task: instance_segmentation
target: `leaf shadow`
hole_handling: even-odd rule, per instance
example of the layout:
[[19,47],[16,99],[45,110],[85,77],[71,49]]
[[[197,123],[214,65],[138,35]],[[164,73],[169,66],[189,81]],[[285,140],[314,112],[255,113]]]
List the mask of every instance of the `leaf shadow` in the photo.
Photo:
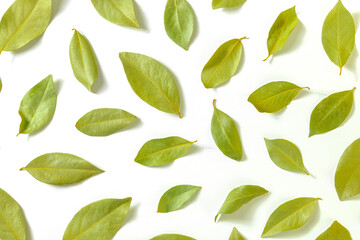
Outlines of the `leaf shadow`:
[[35,48],[41,44],[42,39],[44,35],[43,33],[42,35],[32,40],[22,47],[18,49],[10,51],[15,55],[19,55],[22,54],[32,48]]
[[241,13],[241,10],[243,6],[245,3],[241,4],[240,6],[228,8],[222,8],[221,10],[226,13],[229,14],[239,14],[239,10]]
[[55,17],[63,11],[65,7],[70,1],[68,0],[52,0],[52,20],[56,18]]
[[135,221],[138,214],[138,204],[131,206],[129,210],[125,220],[126,224],[131,223],[129,222]]
[[234,120],[234,122],[238,131],[240,138],[242,150],[242,156],[241,160],[237,161],[237,160],[234,161],[241,162],[248,160],[245,149],[241,140],[242,138],[243,140],[240,128],[238,122]]
[[194,145],[193,143],[186,155],[190,155],[195,154],[201,151],[201,147],[197,145],[196,144],[195,142]]
[[[347,62],[344,67],[355,73],[356,77],[357,75],[357,65],[356,65],[358,57],[359,57],[359,53],[355,45],[353,50]],[[360,12],[359,12],[352,14],[355,24],[355,32],[357,32],[359,26],[360,18]]]
[[144,12],[140,7],[136,1],[133,1],[134,6],[134,10],[136,18],[140,26],[140,30],[143,30],[145,32],[149,32],[148,26],[147,24],[148,22],[145,16]]
[[28,240],[32,240],[34,239],[33,235],[32,230],[30,227],[29,223],[26,217],[26,215],[23,210],[24,218],[25,218],[26,230],[26,239]]

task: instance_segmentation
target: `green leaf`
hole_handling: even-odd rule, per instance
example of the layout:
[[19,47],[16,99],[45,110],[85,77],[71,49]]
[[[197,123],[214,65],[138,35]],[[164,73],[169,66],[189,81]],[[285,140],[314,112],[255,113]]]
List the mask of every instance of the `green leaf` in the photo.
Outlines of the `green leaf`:
[[82,83],[89,91],[91,91],[94,83],[98,76],[98,69],[96,60],[95,55],[91,46],[87,39],[74,28],[74,33],[70,45],[69,54],[73,72],[78,81]]
[[226,8],[231,8],[240,6],[246,2],[246,0],[213,0],[212,3],[212,7],[213,9]]
[[33,133],[41,129],[47,125],[53,117],[56,107],[57,99],[57,95],[54,84],[52,75],[49,75],[28,91],[23,98],[21,102],[19,110],[19,114],[22,120],[20,126],[19,130],[19,134],[28,134]]
[[335,176],[335,185],[338,196],[341,201],[345,200],[356,195],[360,194],[360,139],[356,139],[350,146],[348,146],[340,158],[336,171]]
[[177,113],[181,119],[180,108],[180,96],[179,91],[173,76],[167,68],[153,58],[140,54],[125,52],[119,53],[126,75],[131,86],[135,93],[145,102],[161,111],[169,113]]
[[225,113],[215,107],[215,99],[213,102],[214,111],[211,123],[211,130],[212,136],[215,142],[218,147],[223,153],[225,155],[232,159],[240,161],[242,157],[242,146],[238,130],[232,118]]
[[194,29],[194,25],[195,19],[192,8],[186,0],[168,0],[166,6],[164,14],[164,23],[166,32],[170,39],[171,39],[178,45],[184,49],[188,50],[190,42]]
[[27,240],[26,226],[26,222],[21,208],[19,204],[6,192],[0,188],[0,239],[7,240]]
[[287,106],[298,94],[301,90],[306,88],[310,90],[308,87],[300,87],[292,83],[284,81],[275,81],[264,85],[256,90],[249,96],[248,101],[253,104],[258,111],[261,112],[273,113],[281,110]]
[[130,198],[126,198],[124,199],[105,199],[98,201],[92,203],[86,206],[79,210],[68,225],[64,234],[63,240],[107,240],[111,240],[120,229],[128,213],[132,199]]
[[271,140],[264,138],[268,152],[271,159],[279,168],[289,171],[296,172],[302,172],[309,175],[304,166],[303,162],[302,155],[298,147],[289,141],[282,139],[277,139]]
[[263,60],[265,61],[273,54],[277,52],[282,49],[288,38],[288,37],[293,30],[298,24],[299,21],[295,10],[295,6],[282,12],[279,15],[270,29],[267,41],[268,55],[266,59]]
[[201,189],[202,188],[198,186],[186,185],[180,185],[173,187],[164,193],[161,198],[158,205],[158,212],[161,213],[165,213],[174,211],[179,209],[183,206],[188,202],[189,202],[193,195]]
[[52,4],[52,0],[16,0],[9,8],[5,13],[2,18],[0,24],[0,53],[3,51],[10,51],[18,49],[22,47],[32,40],[38,37],[44,33],[51,20]]
[[315,239],[318,240],[352,240],[352,238],[348,230],[338,222],[336,221],[334,221],[332,225],[324,232]]
[[193,143],[197,141],[191,142],[179,137],[167,137],[169,138],[155,139],[151,140],[145,143],[139,151],[134,161],[145,166],[157,166],[169,163],[181,157],[187,153]]
[[245,239],[235,227],[234,227],[231,234],[229,238],[229,240],[245,240]]
[[343,66],[345,65],[354,47],[355,43],[355,24],[353,18],[351,14],[344,6],[340,0],[339,0],[335,7],[330,11],[325,20],[323,25],[322,32],[322,41],[323,47],[330,60],[335,64],[340,67],[340,75],[341,75]]
[[2,89],[2,82],[0,78],[0,92]]
[[222,214],[229,214],[233,213],[245,204],[246,204],[253,199],[257,197],[265,194],[269,192],[268,191],[261,187],[254,185],[244,185],[239,187],[232,190],[228,195],[225,201],[215,217],[215,223],[217,220],[219,215]]
[[59,185],[63,185],[77,183],[82,181],[88,178],[99,174],[104,172],[104,171],[94,166],[85,160],[81,158],[74,155],[63,153],[49,153],[38,157],[33,160],[25,167],[20,169],[28,171],[33,177],[40,181],[48,184]]
[[136,28],[140,28],[140,27],[137,20],[135,15],[134,8],[133,0],[91,0],[92,3],[95,8],[100,15],[107,20],[111,22],[119,25],[128,26]]
[[348,91],[344,91],[332,94],[324,99],[316,106],[312,112],[310,122],[310,130],[309,137],[314,135],[328,132],[335,129],[341,125],[346,119],[350,113],[352,108],[353,102],[353,93],[355,89],[354,87],[353,89]]
[[120,109],[106,108],[102,108],[100,109],[96,109],[89,112],[79,119],[75,126],[81,132],[87,135],[92,136],[107,136],[115,133],[123,129],[129,125],[137,119],[135,116],[125,111]]
[[241,40],[247,38],[245,37],[238,39],[233,39],[221,45],[206,64],[202,70],[201,79],[203,83],[206,88],[213,88],[227,81],[234,76],[239,65],[242,53],[242,45]]
[[163,235],[159,235],[149,240],[194,240],[196,239],[187,236],[176,234],[161,234]]
[[311,215],[315,208],[318,200],[322,200],[318,198],[308,198],[304,197],[302,198],[297,198],[289,201],[279,206],[270,216],[267,222],[261,237],[266,237],[271,236],[277,234],[281,232],[292,230],[299,228],[305,224]]

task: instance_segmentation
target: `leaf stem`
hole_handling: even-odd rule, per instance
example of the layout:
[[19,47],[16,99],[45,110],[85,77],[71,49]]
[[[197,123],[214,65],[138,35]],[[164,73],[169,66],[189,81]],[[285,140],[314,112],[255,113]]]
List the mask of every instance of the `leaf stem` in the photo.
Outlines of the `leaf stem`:
[[215,98],[213,101],[213,106],[215,110],[216,108],[216,104],[215,106],[216,100]]
[[270,54],[262,61],[266,61],[271,55]]
[[18,170],[20,171],[25,170],[25,167],[23,167]]
[[15,136],[17,137],[22,133],[20,132]]
[[304,169],[303,172],[307,175],[309,176],[310,175],[306,169]]
[[181,117],[182,119],[182,116],[180,112],[181,111],[176,112],[178,113],[180,119]]
[[340,74],[339,75],[343,74],[342,73],[342,67],[340,67]]
[[244,39],[247,39],[247,37],[245,36],[241,38],[238,40],[240,41]]

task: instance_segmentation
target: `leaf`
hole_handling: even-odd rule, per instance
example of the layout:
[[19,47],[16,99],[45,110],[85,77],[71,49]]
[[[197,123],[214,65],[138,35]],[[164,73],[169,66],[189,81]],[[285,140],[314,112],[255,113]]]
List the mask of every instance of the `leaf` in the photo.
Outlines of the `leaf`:
[[212,7],[213,9],[226,8],[232,8],[240,6],[246,2],[246,0],[213,0],[212,3]]
[[300,151],[297,146],[290,142],[284,139],[277,139],[271,140],[264,138],[268,152],[271,159],[279,168],[289,171],[296,172],[302,172],[309,175],[304,166],[301,152]]
[[245,37],[238,39],[233,39],[221,45],[206,64],[202,70],[201,79],[206,89],[207,88],[213,88],[227,81],[234,76],[239,65],[242,53],[242,45],[241,40],[247,38]]
[[166,32],[170,39],[171,39],[178,45],[184,49],[188,50],[191,39],[194,29],[194,25],[195,19],[192,8],[186,0],[168,0],[166,6],[164,14],[164,23]]
[[240,234],[238,230],[234,227],[230,236],[229,240],[245,240],[245,238]]
[[268,55],[266,59],[263,60],[265,61],[272,55],[282,49],[288,38],[288,37],[293,30],[298,24],[299,21],[295,10],[295,6],[282,12],[279,15],[270,29],[267,41]]
[[343,123],[350,113],[352,108],[353,102],[353,93],[355,89],[354,87],[351,91],[344,91],[332,94],[324,99],[316,106],[312,112],[310,122],[310,130],[309,137],[314,135],[328,132],[337,128]]
[[256,109],[260,112],[274,113],[283,109],[296,97],[301,90],[306,88],[310,90],[308,87],[300,87],[292,83],[284,81],[275,81],[264,85],[256,90],[249,96],[248,101],[253,104]]
[[334,221],[332,225],[324,232],[315,239],[318,240],[352,240],[352,238],[348,230],[338,222],[336,221]]
[[193,195],[201,189],[202,188],[198,186],[186,185],[180,185],[173,187],[164,193],[161,198],[158,205],[158,212],[161,213],[165,213],[174,211],[179,209],[183,206],[188,202],[189,202]]
[[161,234],[163,235],[159,235],[149,240],[194,240],[196,239],[187,236],[176,234]]
[[0,53],[3,51],[10,51],[18,49],[22,47],[32,40],[38,37],[44,33],[51,20],[52,2],[51,0],[15,0],[14,2],[5,13],[2,18],[0,24]]
[[52,75],[49,75],[28,91],[23,98],[21,102],[19,110],[19,114],[22,120],[20,124],[19,134],[30,134],[35,132],[41,129],[47,125],[53,117],[56,107],[57,99],[57,95],[54,84]]
[[0,78],[0,92],[2,89],[2,82]]
[[340,0],[339,0],[333,9],[329,13],[325,19],[322,30],[322,41],[323,47],[330,60],[335,64],[340,67],[340,75],[341,75],[343,66],[345,65],[354,47],[355,43],[355,24],[353,18],[351,14],[344,6]]
[[187,153],[193,143],[197,141],[191,142],[179,137],[167,137],[169,138],[155,139],[151,140],[145,143],[139,151],[134,161],[145,166],[158,166],[169,163],[181,157]]
[[115,133],[123,129],[129,125],[137,119],[135,116],[125,111],[120,109],[106,108],[96,109],[91,111],[87,113],[82,117],[80,118],[76,124],[76,128],[81,132],[87,135],[92,136],[107,136]]
[[26,222],[21,208],[19,204],[6,192],[0,188],[0,200],[1,198],[0,205],[0,239],[7,240],[27,240],[26,226]]
[[270,236],[286,231],[297,229],[304,225],[307,221],[316,207],[317,201],[322,199],[316,198],[308,198],[302,197],[304,198],[297,198],[289,201],[279,206],[270,216],[267,222],[261,237],[266,237]]
[[94,166],[85,160],[81,158],[74,155],[63,153],[49,153],[38,157],[33,160],[25,167],[20,169],[28,171],[33,177],[40,181],[48,184],[59,185],[71,184],[80,182],[88,178],[99,174],[104,172],[104,171]]
[[181,119],[180,108],[180,96],[179,91],[173,76],[167,68],[153,58],[140,54],[125,52],[119,53],[126,75],[131,86],[135,93],[145,102],[161,111],[169,113],[177,113]]
[[134,8],[133,0],[91,0],[92,3],[96,10],[102,17],[111,22],[119,25],[128,26],[136,28],[140,28],[140,27],[136,18]]
[[98,69],[96,60],[95,55],[91,46],[87,39],[74,28],[74,33],[70,44],[70,48],[69,52],[71,64],[72,66],[73,72],[78,81],[82,83],[89,91],[92,91],[92,87],[98,76]]
[[218,147],[223,153],[225,155],[232,159],[240,161],[242,158],[242,146],[238,130],[233,119],[225,113],[215,107],[215,99],[213,102],[214,111],[211,123],[211,130],[212,136],[215,142]]
[[350,146],[348,146],[340,158],[336,171],[335,176],[335,185],[338,196],[341,201],[345,200],[356,195],[360,194],[360,139],[356,139]]
[[269,192],[268,191],[261,187],[254,185],[244,185],[239,187],[232,190],[228,195],[225,201],[219,211],[215,217],[215,223],[217,220],[219,215],[222,214],[229,214],[233,213],[245,204],[246,204],[253,199],[257,197],[265,194]]
[[62,240],[84,240],[88,239],[105,240],[111,240],[120,229],[128,213],[132,199],[130,198],[126,198],[124,199],[105,199],[98,201],[92,203],[84,207],[77,212],[67,227]]

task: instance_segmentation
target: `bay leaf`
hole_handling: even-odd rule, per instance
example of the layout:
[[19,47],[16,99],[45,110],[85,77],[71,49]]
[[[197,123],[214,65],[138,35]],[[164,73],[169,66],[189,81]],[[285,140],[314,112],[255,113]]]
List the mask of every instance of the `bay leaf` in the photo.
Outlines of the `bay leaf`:
[[69,52],[72,69],[74,74],[78,81],[84,85],[88,90],[92,92],[92,87],[98,76],[98,68],[94,52],[88,40],[80,33],[74,28],[74,33],[70,45]]
[[26,222],[24,217],[23,212],[20,206],[7,192],[0,188],[0,239],[7,240],[27,240]]
[[235,227],[234,227],[230,236],[229,240],[245,240],[245,239]]
[[270,216],[267,222],[261,237],[266,237],[274,235],[283,232],[300,228],[302,226],[306,223],[309,218],[317,205],[317,201],[322,199],[316,198],[301,197],[303,198],[297,198],[284,203],[277,208]]
[[166,32],[170,39],[174,41],[178,45],[187,51],[194,31],[195,18],[191,7],[187,0],[168,0],[165,8],[164,17],[164,24]]
[[32,40],[38,37],[44,33],[48,26],[51,20],[52,4],[52,0],[15,0],[2,17],[0,24],[0,53],[3,51],[10,51],[18,49],[22,47]]
[[316,240],[352,240],[352,238],[349,231],[342,225],[339,222],[335,221],[334,221],[332,225],[324,232],[317,237]]
[[105,172],[83,159],[74,155],[65,153],[49,153],[40,156],[31,161],[27,166],[20,169],[28,171],[34,178],[40,181],[48,184],[59,185],[63,185],[77,183],[82,181],[88,178],[99,174]]
[[52,75],[50,75],[44,79],[37,84],[26,93],[21,102],[19,110],[19,114],[22,120],[20,124],[19,130],[19,134],[30,134],[35,132],[41,129],[47,125],[51,120],[55,112],[57,100],[57,95],[54,84]]
[[310,175],[305,168],[303,162],[302,155],[298,147],[291,142],[284,139],[275,139],[271,140],[264,138],[268,152],[271,159],[279,168],[289,171],[296,172],[301,172]]
[[344,91],[332,94],[324,99],[316,106],[312,112],[310,122],[310,126],[309,137],[319,134],[328,132],[335,129],[341,125],[346,119],[350,113],[352,108],[353,102],[353,93],[355,89],[354,87],[353,89],[348,91]]
[[198,186],[186,185],[179,185],[174,187],[173,187],[164,193],[161,198],[158,205],[158,213],[165,213],[174,211],[179,209],[189,202],[196,192],[197,192],[202,188]]
[[105,199],[94,202],[84,207],[77,212],[68,225],[64,234],[63,240],[83,240],[87,239],[100,240],[109,240],[113,238],[120,229],[128,213],[132,199],[130,198],[126,198],[124,199]]
[[218,147],[223,153],[225,155],[232,159],[240,161],[242,158],[242,146],[239,133],[235,123],[232,118],[225,113],[215,107],[215,99],[213,102],[214,111],[211,123],[211,130],[212,136],[215,142]]
[[119,25],[128,26],[136,28],[140,28],[138,21],[137,21],[134,9],[134,5],[133,0],[91,0],[92,3],[96,10],[102,17],[111,22]]
[[247,37],[242,37],[244,38],[230,40],[221,45],[206,64],[202,70],[201,79],[206,89],[207,88],[213,88],[227,81],[235,75],[237,69],[241,59],[242,53],[242,45],[241,40]]
[[159,62],[152,58],[141,54],[123,52],[119,54],[121,60],[128,80],[135,93],[145,102],[161,111],[168,113],[177,113],[181,119],[180,108],[180,96],[178,88],[174,78],[168,69]]
[[213,0],[212,3],[212,7],[213,9],[226,8],[232,8],[237,7],[242,5],[247,1],[245,0]]
[[145,166],[158,166],[169,163],[181,157],[187,153],[193,143],[197,141],[191,142],[180,137],[167,137],[169,138],[154,139],[149,141],[145,143],[139,151],[134,161]]
[[129,125],[137,119],[137,117],[125,111],[120,109],[106,108],[96,109],[91,111],[87,113],[77,121],[76,125],[75,125],[78,130],[83,133],[90,136],[107,136],[115,133],[123,129]]
[[257,197],[265,194],[269,192],[265,189],[261,187],[254,185],[244,185],[239,187],[232,190],[228,195],[220,209],[215,217],[215,223],[220,215],[223,214],[230,214],[235,212],[236,211],[245,204]]
[[293,7],[288,9],[280,13],[279,15],[270,29],[267,41],[268,55],[266,59],[263,60],[265,61],[272,55],[282,49],[288,38],[290,34],[293,30],[298,24],[299,21],[295,10],[295,6]]
[[256,109],[260,112],[274,113],[281,110],[290,104],[291,102],[298,94],[302,89],[310,89],[307,87],[300,87],[292,83],[284,81],[274,81],[276,82],[271,82],[262,86],[256,90],[249,96],[248,101],[253,104]]
[[335,186],[339,199],[343,201],[349,198],[360,194],[360,139],[358,139],[348,146],[342,155],[337,166],[335,177]]
[[344,6],[340,0],[339,0],[333,9],[329,13],[325,19],[322,30],[322,41],[323,47],[330,60],[335,64],[340,67],[340,75],[341,75],[343,66],[345,65],[347,61],[350,56],[355,44],[355,24],[353,18],[351,14]]
[[178,234],[162,234],[150,239],[151,240],[195,240],[195,239],[190,237]]

